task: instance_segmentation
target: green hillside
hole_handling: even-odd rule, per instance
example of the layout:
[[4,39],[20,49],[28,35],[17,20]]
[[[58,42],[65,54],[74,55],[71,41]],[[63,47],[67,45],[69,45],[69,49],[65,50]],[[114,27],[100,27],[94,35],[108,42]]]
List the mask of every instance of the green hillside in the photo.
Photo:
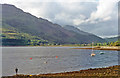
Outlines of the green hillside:
[[5,46],[21,46],[32,45],[36,46],[39,45],[43,45],[48,44],[48,41],[46,40],[41,39],[40,37],[32,36],[26,33],[21,33],[16,31],[15,29],[13,30],[3,28],[1,29],[2,31],[2,36],[1,34],[2,38],[2,45]]
[[[95,42],[105,42],[107,41],[99,37],[92,35],[85,35],[82,33],[77,33],[73,31],[68,30],[64,28],[57,24],[55,24],[47,20],[42,18],[38,18],[34,16],[29,13],[27,13],[22,10],[18,8],[13,5],[7,4],[2,4],[2,22],[3,26],[1,26],[5,29],[10,29],[8,30],[14,29],[16,33],[15,34],[13,30],[11,31],[13,31],[10,35],[9,31],[6,35],[4,32],[3,36],[15,39],[23,39],[28,40],[29,38],[32,39],[33,40],[34,38],[33,37],[36,37],[39,41],[39,37],[41,41],[42,38],[42,40],[46,40],[51,43],[62,44],[79,44]],[[24,37],[22,36],[24,33]],[[32,38],[30,37],[31,36],[32,36]]]

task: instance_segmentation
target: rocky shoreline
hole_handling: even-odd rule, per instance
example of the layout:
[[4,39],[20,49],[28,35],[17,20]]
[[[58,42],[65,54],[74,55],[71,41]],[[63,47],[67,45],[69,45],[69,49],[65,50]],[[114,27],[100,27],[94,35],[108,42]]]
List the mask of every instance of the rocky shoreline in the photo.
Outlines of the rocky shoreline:
[[115,65],[117,66],[113,66],[104,68],[98,68],[90,69],[92,68],[85,70],[76,71],[70,72],[60,73],[50,74],[46,74],[32,75],[26,75],[20,74],[12,76],[1,77],[4,78],[102,78],[100,77],[105,78],[119,78],[120,76],[120,65]]

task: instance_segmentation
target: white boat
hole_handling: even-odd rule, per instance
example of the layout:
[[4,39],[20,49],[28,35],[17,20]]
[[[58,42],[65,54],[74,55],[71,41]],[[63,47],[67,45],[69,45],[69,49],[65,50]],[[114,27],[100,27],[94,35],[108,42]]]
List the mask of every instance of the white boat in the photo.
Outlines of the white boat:
[[47,61],[43,62],[46,64],[47,64]]
[[92,51],[91,56],[95,56],[96,55],[93,50],[93,47],[94,43],[92,41]]
[[100,52],[101,55],[105,53],[104,52]]

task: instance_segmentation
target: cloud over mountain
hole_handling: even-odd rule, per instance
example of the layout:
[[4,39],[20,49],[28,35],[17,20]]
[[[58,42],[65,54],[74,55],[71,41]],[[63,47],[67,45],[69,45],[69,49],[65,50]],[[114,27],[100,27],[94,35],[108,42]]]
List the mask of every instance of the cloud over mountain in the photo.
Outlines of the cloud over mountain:
[[[15,5],[20,8],[27,12],[29,12],[34,15],[38,17],[42,17],[43,18],[48,19],[48,20],[61,25],[73,25],[85,31],[90,32],[103,37],[106,36],[118,35],[116,34],[119,32],[115,30],[118,30],[117,21],[118,14],[117,7],[118,9],[117,2],[118,0],[84,0],[71,0],[64,2],[66,1],[60,0],[43,0],[45,1],[39,0],[32,0],[26,1],[22,0],[16,1],[18,0],[4,0],[3,3],[9,3]],[[109,29],[112,29],[110,32]],[[103,32],[100,32],[101,31]]]

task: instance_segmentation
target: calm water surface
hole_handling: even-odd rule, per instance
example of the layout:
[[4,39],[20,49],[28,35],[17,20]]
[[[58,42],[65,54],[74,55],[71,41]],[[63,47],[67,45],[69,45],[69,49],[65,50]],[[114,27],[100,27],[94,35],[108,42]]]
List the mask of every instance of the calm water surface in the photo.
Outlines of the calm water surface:
[[[18,69],[19,67],[19,74],[39,74],[52,73],[65,72],[72,71],[76,71],[84,69],[92,68],[105,67],[109,66],[118,65],[118,51],[105,51],[95,50],[96,55],[95,57],[91,57],[90,54],[91,54],[91,50],[75,49],[70,49],[70,47],[3,47],[2,50],[2,74],[3,76],[10,75],[14,75],[15,73],[14,69],[17,67]],[[101,52],[105,52],[105,54],[101,55],[99,53]]]

